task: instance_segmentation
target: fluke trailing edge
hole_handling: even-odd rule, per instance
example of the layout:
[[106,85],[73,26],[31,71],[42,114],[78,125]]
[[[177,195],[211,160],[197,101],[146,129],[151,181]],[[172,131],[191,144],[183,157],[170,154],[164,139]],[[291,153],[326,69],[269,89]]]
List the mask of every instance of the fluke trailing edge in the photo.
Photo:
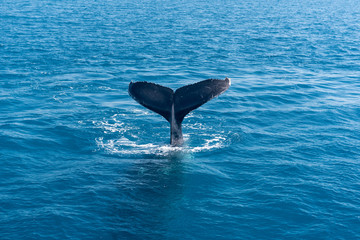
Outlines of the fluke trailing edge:
[[175,92],[171,89],[163,86],[148,82],[130,82],[128,91],[129,91],[130,96],[140,104],[164,117],[171,125],[171,137],[170,144],[176,146],[183,144],[183,138],[181,126],[183,120],[186,115],[193,110],[199,107],[208,101],[226,91],[231,84],[230,78],[225,78],[225,80],[211,79],[198,82],[194,84],[184,86],[176,90]]

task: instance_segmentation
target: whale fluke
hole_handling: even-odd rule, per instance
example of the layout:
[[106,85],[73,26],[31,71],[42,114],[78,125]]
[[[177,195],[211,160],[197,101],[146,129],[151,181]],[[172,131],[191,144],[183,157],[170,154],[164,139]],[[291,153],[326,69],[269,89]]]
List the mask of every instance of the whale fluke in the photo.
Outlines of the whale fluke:
[[229,78],[225,78],[225,80],[213,79],[209,79],[181,87],[174,92],[172,89],[156,84],[148,82],[130,82],[128,92],[132,98],[145,107],[163,116],[171,125],[171,137],[170,144],[177,146],[183,144],[183,139],[181,127],[181,124],[184,118],[188,113],[202,105],[213,98],[216,97],[228,89],[231,84],[231,80]]
[[130,82],[128,91],[131,97],[135,100],[140,104],[149,109],[159,114],[164,117],[168,121],[170,121],[172,104],[173,102],[173,97],[174,93],[172,89],[163,86],[148,82]]

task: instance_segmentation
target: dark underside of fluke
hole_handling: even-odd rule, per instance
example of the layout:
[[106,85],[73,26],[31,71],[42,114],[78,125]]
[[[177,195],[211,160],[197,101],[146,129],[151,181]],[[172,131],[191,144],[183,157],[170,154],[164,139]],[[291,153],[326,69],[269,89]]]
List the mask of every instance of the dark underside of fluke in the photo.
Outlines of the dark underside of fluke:
[[204,104],[213,98],[216,97],[227,90],[231,84],[230,78],[225,78],[225,80],[213,79],[204,80],[193,84],[184,86],[178,89],[174,92],[172,89],[156,84],[148,82],[130,82],[128,91],[131,97],[137,101],[140,104],[164,117],[171,125],[171,137],[170,144],[177,147],[183,143],[183,139],[181,125],[184,118],[188,113]]

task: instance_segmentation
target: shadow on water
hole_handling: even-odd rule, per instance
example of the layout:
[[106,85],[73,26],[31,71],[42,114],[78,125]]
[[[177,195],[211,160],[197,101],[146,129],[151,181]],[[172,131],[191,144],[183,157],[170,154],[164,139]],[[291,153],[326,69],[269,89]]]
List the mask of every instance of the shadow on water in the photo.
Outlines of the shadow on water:
[[177,151],[165,156],[160,157],[155,155],[144,158],[134,159],[134,164],[126,171],[121,176],[118,182],[119,198],[116,207],[116,215],[118,222],[118,226],[116,226],[116,232],[114,237],[118,238],[141,239],[152,237],[160,239],[164,236],[171,222],[178,214],[180,201],[183,197],[183,175],[184,171],[183,160],[184,156],[182,152]]

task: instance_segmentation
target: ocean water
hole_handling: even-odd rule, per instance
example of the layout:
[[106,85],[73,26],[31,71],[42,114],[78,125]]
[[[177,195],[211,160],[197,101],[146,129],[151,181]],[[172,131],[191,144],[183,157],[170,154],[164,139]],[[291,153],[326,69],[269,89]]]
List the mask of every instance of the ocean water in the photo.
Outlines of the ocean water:
[[[220,1],[110,0],[101,1],[89,0],[70,1],[42,0],[1,0],[0,8],[0,239],[360,239],[360,2],[355,0],[307,0],[301,1],[269,0]],[[182,123],[186,145],[177,149],[169,146],[169,124],[160,116],[142,107],[129,96],[127,90],[130,81],[149,81],[175,89],[205,79],[227,77],[233,80],[228,91],[189,114]]]

